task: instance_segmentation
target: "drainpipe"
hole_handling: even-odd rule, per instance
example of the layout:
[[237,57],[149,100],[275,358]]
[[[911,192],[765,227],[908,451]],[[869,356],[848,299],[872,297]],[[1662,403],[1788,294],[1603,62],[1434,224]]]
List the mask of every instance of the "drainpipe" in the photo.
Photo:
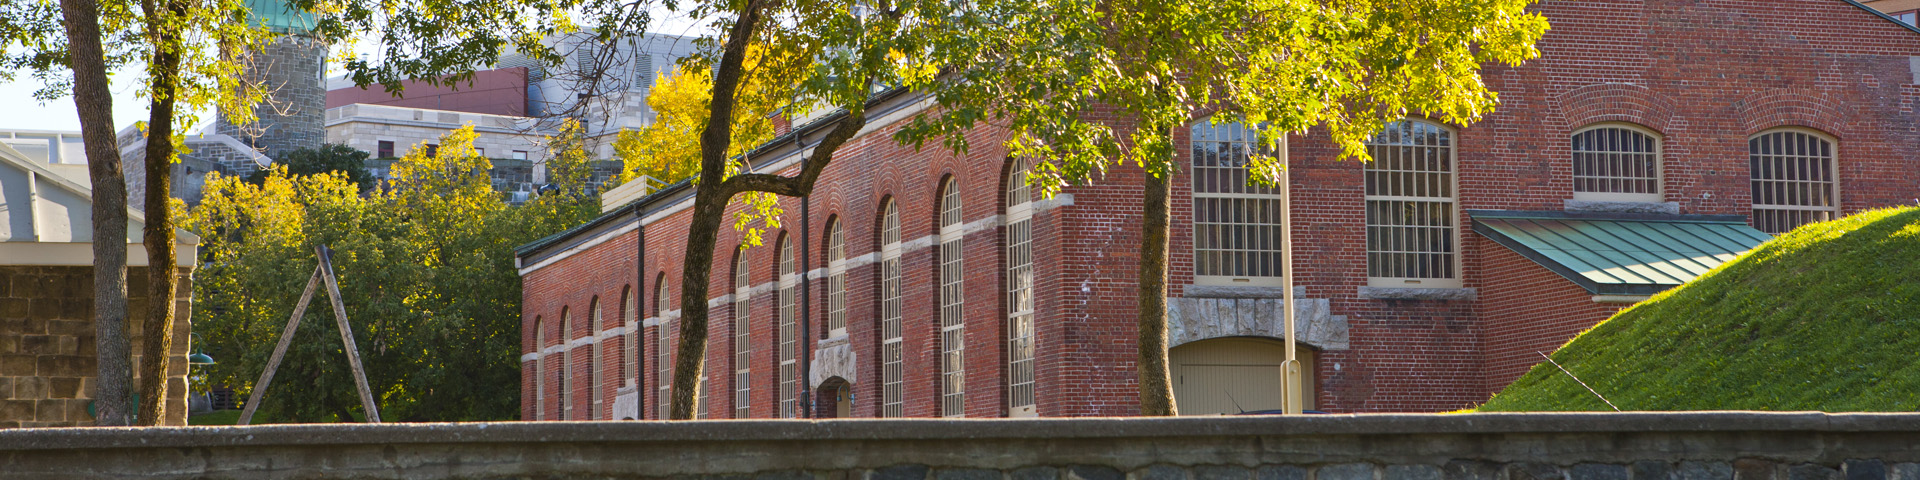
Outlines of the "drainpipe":
[[[636,410],[636,420],[645,419],[646,406],[652,404],[645,401],[650,390],[642,385],[645,371],[642,361],[646,342],[644,336],[640,334],[643,330],[640,312],[645,310],[640,308],[646,297],[644,293],[649,291],[646,287],[645,239],[643,217],[640,207],[640,202],[635,202],[631,207],[636,225],[636,262],[635,266],[636,288],[631,299],[635,306],[634,317],[627,319],[633,322],[635,352],[629,352],[634,356],[635,362],[633,376],[634,381]],[[620,305],[623,310],[626,305]]]
[[[811,236],[810,209],[811,190],[807,195],[801,197],[801,233],[799,241],[801,254],[801,262],[799,276],[801,320],[798,345],[800,350],[797,368],[798,399],[799,418],[813,418],[811,391],[810,366],[811,354],[816,344],[811,334],[810,282],[809,275],[812,252],[809,247],[809,240]],[[801,171],[803,176],[808,164],[808,157],[802,148]],[[795,142],[797,147],[804,147],[804,142],[795,134]]]

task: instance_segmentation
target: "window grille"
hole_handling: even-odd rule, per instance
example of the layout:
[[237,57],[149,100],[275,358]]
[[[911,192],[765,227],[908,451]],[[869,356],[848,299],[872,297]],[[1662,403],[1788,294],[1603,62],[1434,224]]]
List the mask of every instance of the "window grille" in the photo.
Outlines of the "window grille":
[[780,259],[778,328],[779,382],[779,414],[781,418],[796,418],[798,405],[797,353],[798,345],[796,290],[798,286],[792,238],[788,237],[781,240]]
[[673,348],[670,322],[663,316],[668,309],[669,291],[662,274],[662,281],[656,285],[653,316],[659,319],[658,325],[655,329],[656,339],[656,372],[657,410],[656,419],[670,419]]
[[589,384],[590,409],[587,415],[587,420],[600,420],[603,402],[604,370],[602,364],[604,356],[603,347],[597,333],[603,326],[603,316],[596,297],[590,303],[590,314],[591,322],[588,329],[587,338],[591,346],[591,356],[586,363],[587,370],[586,374]]
[[1660,155],[1660,140],[1653,134],[1635,127],[1619,124],[1612,124],[1581,130],[1572,136],[1574,199],[1595,201],[1662,202]]
[[1392,122],[1366,144],[1373,160],[1365,165],[1365,190],[1369,284],[1378,287],[1458,287],[1457,228],[1453,172],[1454,152],[1450,131],[1440,125],[1414,120]]
[[1752,222],[1756,229],[1772,234],[1784,233],[1805,224],[1831,220],[1838,217],[1840,212],[1834,143],[1820,135],[1798,130],[1778,130],[1763,133],[1750,139],[1750,174],[1752,181]]
[[1207,285],[1281,286],[1281,196],[1279,187],[1249,185],[1248,165],[1260,142],[1256,130],[1236,122],[1220,123],[1205,122],[1192,127],[1191,145],[1195,283]]
[[1009,416],[1035,416],[1034,339],[1034,312],[1031,234],[1032,200],[1027,181],[1028,164],[1017,163],[1007,181],[1007,211],[1006,262],[1008,285],[1007,300],[1008,323],[1007,327]]
[[734,317],[732,326],[734,333],[734,414],[734,418],[750,418],[750,322],[750,282],[747,259],[747,249],[743,246],[737,250],[735,269]]
[[827,292],[828,313],[827,318],[827,338],[847,336],[846,325],[846,261],[844,233],[839,221],[836,219],[828,225],[828,267]]
[[965,369],[964,364],[964,314],[963,224],[959,190],[956,179],[949,179],[944,187],[941,203],[941,218],[939,255],[942,394],[941,399],[941,415],[951,417],[964,416]]
[[[621,368],[619,378],[623,382],[632,382],[621,386],[639,386],[640,366],[640,324],[637,314],[637,295],[633,295],[632,286],[623,287],[622,294],[622,307],[619,326],[625,329],[622,334]],[[636,392],[641,391],[636,387]]]
[[547,343],[542,317],[536,317],[534,328],[536,339],[534,350],[536,359],[535,372],[533,376],[535,388],[535,401],[534,420],[542,420],[546,418],[544,407],[547,402],[545,396],[547,390],[545,381],[546,371],[545,367],[547,363],[544,350]]
[[570,312],[563,307],[562,318],[560,344],[563,354],[563,361],[562,368],[556,373],[559,375],[556,402],[560,408],[558,419],[563,421],[573,418],[572,412],[573,406],[567,399],[574,373],[574,363],[570,341],[572,332],[571,327]]
[[899,218],[895,203],[889,200],[883,208],[881,219],[881,321],[882,405],[880,417],[904,417],[903,387],[902,284],[901,258],[902,248]]

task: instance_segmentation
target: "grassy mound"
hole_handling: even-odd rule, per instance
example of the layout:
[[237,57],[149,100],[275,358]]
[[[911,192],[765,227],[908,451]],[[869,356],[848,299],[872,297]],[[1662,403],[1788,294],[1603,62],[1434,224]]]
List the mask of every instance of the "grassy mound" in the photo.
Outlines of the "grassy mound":
[[[1583,332],[1551,356],[1621,410],[1724,410],[1913,411],[1920,408],[1920,207],[1873,210],[1834,221],[1808,225],[1781,236],[1687,284],[1644,301]],[[1543,362],[1480,407],[1479,411],[1609,411],[1608,406],[1553,365]]]

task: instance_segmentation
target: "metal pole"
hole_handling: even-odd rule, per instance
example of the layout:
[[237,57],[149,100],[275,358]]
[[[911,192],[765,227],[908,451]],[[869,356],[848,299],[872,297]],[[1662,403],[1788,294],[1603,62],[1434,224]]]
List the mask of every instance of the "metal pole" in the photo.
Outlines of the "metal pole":
[[1296,355],[1296,323],[1295,312],[1293,260],[1291,245],[1291,171],[1286,150],[1283,142],[1278,154],[1282,169],[1281,199],[1283,299],[1285,351],[1285,361],[1283,365],[1283,376],[1286,399],[1283,407],[1286,414],[1303,414],[1303,400],[1301,367]]
[[[813,418],[811,397],[810,360],[814,343],[811,333],[810,282],[809,278],[810,262],[812,252],[809,247],[810,231],[810,195],[801,197],[801,232],[799,243],[801,253],[799,278],[800,300],[800,337],[796,343],[798,350],[797,381],[798,385],[797,400],[800,418]],[[803,176],[807,166],[807,157],[802,156],[801,169]]]

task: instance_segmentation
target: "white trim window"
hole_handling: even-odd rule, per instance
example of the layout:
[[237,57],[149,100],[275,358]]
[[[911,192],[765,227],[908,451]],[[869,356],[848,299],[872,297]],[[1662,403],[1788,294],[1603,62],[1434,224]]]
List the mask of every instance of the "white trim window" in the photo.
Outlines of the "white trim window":
[[590,403],[590,409],[587,415],[587,420],[602,420],[602,411],[604,396],[602,389],[605,384],[603,363],[604,359],[603,345],[599,337],[598,333],[603,326],[603,315],[596,296],[590,300],[590,317],[591,321],[586,338],[591,346],[590,352],[591,356],[586,363]]
[[1574,194],[1572,199],[1586,201],[1638,202],[1651,203],[1663,201],[1661,137],[1657,134],[1637,125],[1622,123],[1605,123],[1578,130],[1571,137]]
[[562,316],[560,346],[562,353],[562,367],[559,371],[558,390],[556,397],[556,403],[559,407],[558,419],[563,421],[575,418],[572,412],[573,406],[567,399],[574,375],[574,369],[573,352],[571,346],[572,325],[570,317],[570,310],[563,307]]
[[1775,129],[1750,137],[1750,175],[1752,183],[1752,223],[1756,229],[1772,234],[1784,233],[1806,224],[1831,220],[1840,217],[1839,185],[1837,180],[1836,143],[1831,137],[1803,129]]
[[881,215],[880,282],[880,324],[882,379],[880,417],[904,417],[904,398],[902,262],[903,249],[898,212],[894,201],[888,200]]
[[827,338],[845,337],[847,335],[846,322],[846,249],[843,229],[840,220],[836,218],[831,220],[827,227],[828,247],[828,276],[826,284],[827,290]]
[[662,273],[661,280],[656,286],[654,305],[654,317],[659,319],[655,329],[656,341],[655,362],[656,380],[656,419],[665,420],[670,418],[673,353],[671,323],[663,316],[668,309],[669,291]]
[[[1203,285],[1244,286],[1279,286],[1283,284],[1281,264],[1281,190],[1277,187],[1250,185],[1248,165],[1260,142],[1257,130],[1237,122],[1206,121],[1191,126],[1191,163],[1195,284]],[[1286,149],[1282,148],[1275,155],[1284,155]]]
[[1029,163],[1017,161],[1008,176],[1006,188],[1006,265],[1007,291],[1008,417],[1036,417],[1034,358],[1034,317],[1032,235],[1032,193],[1027,182]]
[[1459,232],[1456,212],[1455,153],[1452,131],[1444,126],[1419,120],[1394,121],[1366,143],[1373,161],[1364,164],[1369,286],[1378,287],[1455,288],[1460,286]]
[[751,302],[750,293],[751,286],[747,258],[747,248],[743,245],[737,251],[735,266],[734,319],[732,324],[734,345],[733,374],[734,392],[734,418],[751,418],[750,402],[751,384],[750,356],[751,352],[750,337]]
[[640,384],[641,351],[640,326],[637,303],[639,295],[635,295],[631,286],[625,286],[622,291],[622,307],[619,325],[625,329],[622,333],[622,355],[620,377],[622,387],[636,387],[636,395],[639,396],[642,389],[637,388]]
[[797,292],[798,278],[796,271],[793,239],[789,236],[782,236],[780,250],[778,288],[778,336],[779,418],[797,418],[799,413],[798,364]]
[[535,399],[534,420],[538,421],[546,418],[544,408],[547,403],[545,396],[547,389],[545,381],[547,360],[544,351],[547,345],[546,339],[547,337],[542,317],[536,316],[534,326],[536,341],[534,350],[535,354],[535,372],[533,376],[535,388]]
[[960,191],[957,179],[949,177],[942,188],[938,257],[941,352],[941,416],[958,417],[964,416],[965,383],[964,300],[964,224],[962,215]]

